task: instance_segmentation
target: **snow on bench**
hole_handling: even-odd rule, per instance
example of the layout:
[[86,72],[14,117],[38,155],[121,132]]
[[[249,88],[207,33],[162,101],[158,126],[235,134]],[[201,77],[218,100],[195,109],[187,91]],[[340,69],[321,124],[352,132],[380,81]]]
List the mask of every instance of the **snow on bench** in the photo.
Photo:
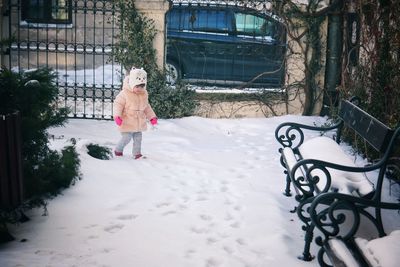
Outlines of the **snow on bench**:
[[[309,210],[313,224],[320,230],[321,235],[316,238],[316,243],[320,248],[318,255],[318,260],[321,266],[350,267],[395,267],[399,266],[400,260],[400,229],[391,230],[390,234],[387,236],[383,225],[389,225],[392,223],[385,223],[385,219],[399,220],[400,201],[387,202],[381,201],[381,194],[376,194],[370,199],[363,198],[340,193],[330,192],[317,196],[312,203]],[[391,210],[392,216],[388,215]],[[382,185],[378,183],[378,188]]]
[[[349,155],[345,153],[337,143],[331,138],[322,136],[314,138],[303,143],[301,147],[299,147],[299,152],[303,159],[311,159],[324,161],[339,165],[352,167],[356,168],[357,167]],[[350,172],[331,168],[327,168],[331,177],[330,182],[330,190],[336,191],[348,194],[357,194],[361,196],[366,196],[374,191],[374,186],[362,172]],[[298,177],[303,174],[307,169],[293,168],[299,160],[296,156],[291,148],[285,147],[282,152],[284,158],[287,163],[289,170],[295,170],[294,177]],[[313,177],[319,177],[320,181],[316,185],[318,192],[328,191],[326,180],[322,181],[326,176],[322,170],[317,168],[312,170],[310,174]]]
[[[383,237],[370,240],[358,237],[354,238],[354,243],[359,250],[355,252],[350,249],[342,239],[330,239],[327,244],[331,250],[332,254],[331,257],[336,257],[336,266],[339,261],[341,266],[352,267],[363,267],[367,266],[374,267],[398,267],[400,262],[400,230],[395,230],[390,235]],[[361,262],[358,257],[363,257]]]

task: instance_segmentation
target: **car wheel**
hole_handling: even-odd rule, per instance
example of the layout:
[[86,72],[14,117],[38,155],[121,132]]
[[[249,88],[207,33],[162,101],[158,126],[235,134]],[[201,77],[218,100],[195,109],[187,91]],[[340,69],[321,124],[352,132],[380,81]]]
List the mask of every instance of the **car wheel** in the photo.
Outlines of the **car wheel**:
[[176,63],[171,61],[167,61],[166,66],[166,79],[169,84],[173,85],[177,83],[177,82],[181,77],[180,69]]

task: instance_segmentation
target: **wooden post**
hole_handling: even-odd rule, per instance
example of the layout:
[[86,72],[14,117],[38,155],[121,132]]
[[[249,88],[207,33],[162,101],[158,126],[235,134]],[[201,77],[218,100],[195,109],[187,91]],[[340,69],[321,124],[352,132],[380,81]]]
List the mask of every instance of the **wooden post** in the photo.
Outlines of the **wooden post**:
[[18,111],[6,114],[0,114],[0,209],[7,211],[11,210],[19,206],[23,200],[23,186],[22,163],[22,154],[21,149],[22,145],[20,125],[21,121],[20,113]]

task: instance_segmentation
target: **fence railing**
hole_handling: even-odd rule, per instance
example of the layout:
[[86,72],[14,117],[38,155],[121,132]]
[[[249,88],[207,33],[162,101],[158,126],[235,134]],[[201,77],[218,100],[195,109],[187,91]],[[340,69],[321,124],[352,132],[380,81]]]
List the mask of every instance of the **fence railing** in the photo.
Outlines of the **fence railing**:
[[[112,52],[118,38],[119,30],[117,23],[119,12],[114,1],[104,0],[82,0],[52,1],[52,5],[62,2],[69,9],[68,16],[64,23],[60,23],[53,19],[47,23],[40,23],[36,22],[54,15],[54,8],[49,10],[44,9],[50,1],[45,1],[47,4],[43,6],[42,1],[32,1],[8,0],[5,6],[6,11],[3,16],[3,37],[10,39],[10,44],[3,58],[8,67],[17,71],[35,69],[42,67],[52,68],[57,74],[57,85],[59,89],[59,105],[71,109],[70,117],[87,118],[107,119],[111,118],[112,101],[120,89],[122,72],[121,67],[114,59]],[[31,5],[37,4],[43,13],[48,12],[47,16],[35,17],[34,12],[25,12],[27,3]]]

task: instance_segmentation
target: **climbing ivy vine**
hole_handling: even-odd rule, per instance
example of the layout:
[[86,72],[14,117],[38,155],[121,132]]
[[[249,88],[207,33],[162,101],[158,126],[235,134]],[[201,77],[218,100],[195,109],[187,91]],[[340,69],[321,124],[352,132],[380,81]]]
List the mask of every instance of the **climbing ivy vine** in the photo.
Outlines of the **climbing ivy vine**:
[[[357,13],[361,22],[360,37],[359,45],[356,47],[359,51],[359,61],[354,65],[350,64],[346,56],[343,62],[342,83],[339,89],[342,96],[347,97],[355,95],[361,99],[362,108],[385,124],[393,128],[400,126],[400,0],[371,0],[367,1],[359,1],[355,7]],[[370,149],[368,145],[356,139],[357,148],[369,158],[376,158],[380,156],[373,153],[373,149]],[[397,159],[399,159],[400,151],[397,151]]]
[[310,115],[316,112],[316,105],[323,96],[324,88],[322,81],[324,66],[324,49],[326,49],[325,35],[326,31],[323,26],[330,11],[336,7],[338,1],[334,1],[329,5],[323,5],[327,1],[315,0],[307,1],[307,3],[301,4],[297,1],[282,0],[284,1],[273,1],[274,9],[277,13],[279,17],[283,19],[287,28],[287,32],[289,37],[287,57],[301,58],[303,61],[303,74],[294,80],[288,72],[288,79],[291,80],[289,85],[291,89],[295,88],[304,90],[305,96],[303,114]]

